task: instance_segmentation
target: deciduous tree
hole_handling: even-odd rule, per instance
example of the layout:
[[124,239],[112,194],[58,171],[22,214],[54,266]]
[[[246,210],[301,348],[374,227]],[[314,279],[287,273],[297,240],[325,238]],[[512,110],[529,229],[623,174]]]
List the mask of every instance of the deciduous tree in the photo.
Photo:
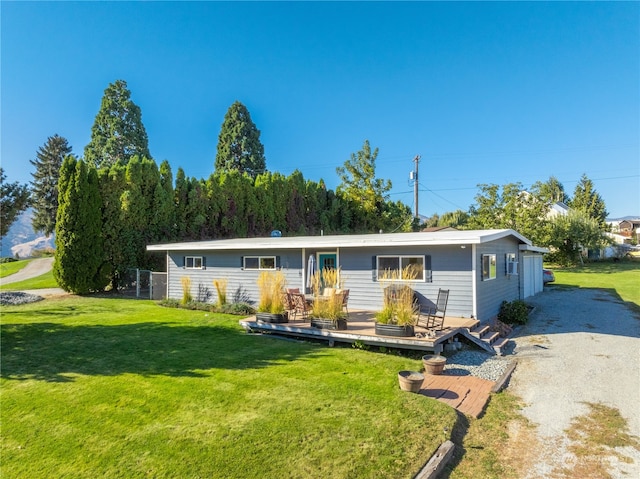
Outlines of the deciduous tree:
[[71,153],[72,149],[65,138],[56,134],[47,139],[46,143],[38,149],[35,160],[30,160],[31,165],[35,166],[35,170],[32,174],[33,178],[31,190],[32,206],[34,210],[32,224],[34,231],[41,231],[47,236],[52,234],[55,230],[56,218],[58,206],[58,180],[60,168],[65,157]]
[[387,193],[392,187],[391,181],[375,177],[376,166],[375,162],[378,154],[378,148],[372,151],[368,140],[365,140],[362,149],[356,153],[351,154],[351,158],[345,162],[343,166],[336,169],[341,181],[337,189],[338,193],[343,195],[346,200],[360,206],[363,216],[363,230],[377,230],[381,225],[379,220],[381,216],[383,204],[387,198]]

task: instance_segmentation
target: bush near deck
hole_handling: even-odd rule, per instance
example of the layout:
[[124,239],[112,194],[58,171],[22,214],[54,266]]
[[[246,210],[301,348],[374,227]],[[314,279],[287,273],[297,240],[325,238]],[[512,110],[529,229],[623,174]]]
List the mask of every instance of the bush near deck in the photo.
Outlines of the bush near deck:
[[454,427],[456,411],[424,396],[399,391],[397,380],[398,370],[420,368],[419,360],[352,349],[286,341],[247,334],[238,326],[238,317],[161,307],[149,301],[76,297],[2,308],[1,360],[2,472],[5,477],[135,478],[140,477],[285,477],[388,478],[413,477]]

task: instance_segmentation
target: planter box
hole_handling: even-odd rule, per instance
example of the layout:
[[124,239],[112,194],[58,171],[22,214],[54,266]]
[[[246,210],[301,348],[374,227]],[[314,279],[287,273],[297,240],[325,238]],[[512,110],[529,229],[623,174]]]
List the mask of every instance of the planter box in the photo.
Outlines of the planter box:
[[335,320],[326,319],[322,318],[311,318],[311,327],[319,329],[328,330],[347,330],[347,320],[342,318]]
[[420,390],[425,378],[423,374],[415,371],[400,371],[398,374],[398,379],[401,390],[416,393],[418,393]]
[[267,323],[288,323],[288,312],[280,313],[276,313],[256,312],[256,320]]
[[376,322],[375,325],[375,333],[378,335],[396,337],[412,337],[415,335],[414,326],[412,325],[381,324]]

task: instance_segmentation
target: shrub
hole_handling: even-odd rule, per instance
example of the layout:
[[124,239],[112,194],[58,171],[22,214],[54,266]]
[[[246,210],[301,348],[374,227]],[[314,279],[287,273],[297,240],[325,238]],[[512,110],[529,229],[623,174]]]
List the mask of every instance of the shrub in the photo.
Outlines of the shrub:
[[498,315],[498,320],[507,324],[517,324],[521,325],[526,324],[528,317],[528,306],[523,300],[515,300],[511,302],[502,301]]

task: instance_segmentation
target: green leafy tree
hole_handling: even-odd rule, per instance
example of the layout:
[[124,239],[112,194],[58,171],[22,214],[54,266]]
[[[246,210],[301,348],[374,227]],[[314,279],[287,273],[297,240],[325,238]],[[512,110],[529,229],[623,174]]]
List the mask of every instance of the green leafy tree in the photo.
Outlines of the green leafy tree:
[[246,107],[237,100],[229,108],[224,118],[218,140],[215,167],[216,172],[227,172],[235,169],[241,173],[247,173],[252,179],[266,170],[266,162],[263,145],[260,141],[260,132],[254,124]]
[[561,202],[567,204],[569,200],[569,198],[564,189],[564,186],[556,177],[552,176],[545,182],[537,182],[534,186],[538,191],[541,197],[551,203]]
[[23,185],[18,182],[6,183],[6,176],[3,169],[0,166],[0,238],[6,235],[10,227],[23,210],[24,211],[29,205],[30,197],[30,193],[27,185]]
[[375,164],[379,149],[372,151],[368,140],[365,140],[362,149],[356,153],[352,154],[350,159],[346,161],[343,166],[335,169],[342,183],[337,188],[338,193],[343,195],[344,199],[356,205],[360,205],[364,230],[375,230],[382,226],[380,219],[383,208],[383,204],[387,198],[387,194],[392,186],[391,181],[375,177],[376,164]]
[[448,226],[458,228],[465,228],[469,221],[469,214],[466,212],[461,210],[457,210],[452,212],[447,212],[443,214],[439,218],[436,226]]
[[71,153],[72,149],[65,138],[56,134],[47,139],[46,143],[38,149],[35,160],[30,160],[31,165],[35,166],[35,171],[32,175],[31,190],[32,206],[34,210],[32,224],[34,231],[42,231],[46,236],[50,235],[55,231],[55,227],[58,204],[58,180],[60,168],[65,157]]
[[603,230],[607,228],[606,218],[608,214],[605,203],[601,196],[595,189],[592,181],[584,173],[574,191],[573,197],[569,203],[569,205],[572,209],[584,212],[589,217],[594,219]]
[[104,289],[106,282],[104,271],[104,259],[102,235],[101,202],[96,169],[87,166],[85,162],[70,155],[65,158],[60,171],[59,186],[59,205],[56,226],[56,247],[53,274],[59,286],[68,292],[83,294]]
[[549,245],[552,251],[547,260],[553,261],[565,266],[575,264],[582,261],[582,251],[590,249],[599,249],[611,243],[609,239],[602,231],[596,219],[591,217],[583,211],[579,210],[570,210],[567,215],[558,215],[550,220],[551,225]]
[[85,147],[85,161],[97,168],[105,166],[110,166],[121,160],[125,165],[132,156],[151,158],[148,147],[148,137],[141,118],[141,110],[131,99],[131,94],[124,80],[117,80],[105,89],[99,112],[96,116],[92,130],[90,143]]
[[502,188],[494,184],[479,184],[480,192],[476,196],[476,204],[470,208],[467,226],[472,229],[512,229],[520,233],[537,244],[546,244],[548,237],[548,223],[547,216],[550,202],[541,197],[537,189],[531,192],[524,191],[520,183],[505,184]]

